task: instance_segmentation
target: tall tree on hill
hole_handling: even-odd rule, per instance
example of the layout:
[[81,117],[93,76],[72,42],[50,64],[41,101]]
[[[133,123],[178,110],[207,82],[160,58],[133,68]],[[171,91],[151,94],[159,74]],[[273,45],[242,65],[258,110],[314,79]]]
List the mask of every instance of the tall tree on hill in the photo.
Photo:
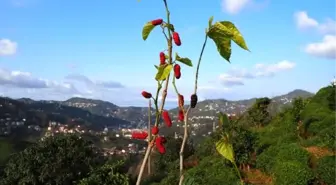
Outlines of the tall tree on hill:
[[56,137],[51,137],[39,142],[23,151],[12,156],[6,166],[5,165],[4,176],[0,184],[5,185],[21,184],[50,185],[69,185],[74,184],[83,178],[86,177],[91,170],[101,164],[105,161],[103,157],[96,148],[93,147],[91,143],[74,135],[66,136],[61,135]]
[[254,104],[248,110],[248,115],[253,126],[264,126],[269,122],[271,117],[270,114],[267,109],[271,102],[271,99],[265,97],[263,98],[258,98]]

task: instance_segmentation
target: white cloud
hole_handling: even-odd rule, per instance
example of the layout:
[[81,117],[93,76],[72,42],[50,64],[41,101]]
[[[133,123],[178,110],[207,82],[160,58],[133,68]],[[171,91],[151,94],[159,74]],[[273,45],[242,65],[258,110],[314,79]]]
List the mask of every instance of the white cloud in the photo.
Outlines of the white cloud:
[[324,35],[323,41],[318,43],[314,43],[308,44],[305,48],[305,52],[314,56],[321,57],[329,59],[336,59],[336,36],[334,35],[326,35],[325,37]]
[[231,14],[235,14],[238,13],[244,8],[252,1],[250,0],[222,0],[222,5],[221,3],[222,9],[226,12],[227,12]]
[[302,29],[307,28],[313,27],[317,27],[319,24],[316,20],[309,17],[307,13],[308,12],[302,11],[298,12],[297,11],[294,15],[294,16],[296,20],[297,26]]
[[234,86],[239,86],[244,85],[244,81],[247,79],[252,79],[262,77],[268,77],[273,76],[278,73],[280,72],[289,70],[295,67],[295,63],[285,60],[274,64],[256,64],[254,68],[254,69],[249,70],[245,69],[235,69],[231,70],[228,72],[220,75],[219,78],[219,82],[223,85],[227,87]]
[[76,89],[72,84],[68,83],[63,83],[44,79],[40,78],[33,77],[31,73],[19,71],[11,71],[6,69],[0,68],[0,86],[7,88],[26,89],[52,89],[57,92],[69,93],[73,93],[78,91]]
[[324,34],[333,33],[335,33],[336,29],[336,21],[329,18],[327,18],[324,22],[320,22],[313,18],[309,17],[308,13],[305,11],[301,11],[294,13],[294,17],[296,24],[299,29],[315,29],[320,32]]
[[0,56],[10,55],[14,55],[16,53],[17,49],[17,43],[12,41],[8,39],[0,39]]

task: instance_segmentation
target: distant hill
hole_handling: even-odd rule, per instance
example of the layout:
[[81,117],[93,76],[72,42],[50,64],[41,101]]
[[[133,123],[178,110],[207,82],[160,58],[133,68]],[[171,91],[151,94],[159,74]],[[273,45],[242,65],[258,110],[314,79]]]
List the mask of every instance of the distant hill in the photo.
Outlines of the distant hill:
[[65,105],[56,101],[36,101],[25,98],[17,100],[12,99],[8,98],[0,98],[0,124],[15,121],[20,121],[25,120],[26,124],[31,125],[37,125],[41,127],[46,127],[50,121],[56,121],[65,124],[77,124],[82,125],[94,130],[101,130],[105,128],[105,126],[115,128],[122,127],[126,127],[131,124],[127,121],[113,117],[107,117],[91,113],[87,110],[80,108]]
[[[101,122],[108,121],[105,124],[116,126],[139,127],[147,126],[148,122],[148,107],[121,107],[107,101],[75,97],[64,101],[35,101],[28,98],[22,98],[17,100],[29,105],[33,110],[43,110],[52,113],[52,112],[66,115],[66,117],[75,117],[79,116],[86,121],[85,115],[90,115],[91,119],[87,122],[95,122],[94,119],[98,119],[100,123],[92,123],[100,126],[104,124]],[[223,99],[219,99],[200,101],[192,112],[191,117],[192,120],[204,119],[212,123],[214,118],[219,112],[242,114],[250,106],[255,102],[256,98],[234,101]],[[271,106],[274,112],[278,112],[283,107],[290,104],[293,99],[299,97],[305,98],[313,96],[314,94],[306,91],[297,89],[286,94],[274,97]],[[177,108],[175,108],[170,110],[171,113],[175,120],[177,119]],[[154,119],[155,113],[153,108],[152,111],[152,119]],[[61,111],[65,109],[67,111]]]

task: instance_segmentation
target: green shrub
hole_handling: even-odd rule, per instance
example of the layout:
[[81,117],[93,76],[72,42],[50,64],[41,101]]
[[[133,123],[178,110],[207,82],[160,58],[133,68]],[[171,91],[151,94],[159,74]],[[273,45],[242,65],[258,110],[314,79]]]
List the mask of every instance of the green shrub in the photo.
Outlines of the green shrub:
[[296,161],[286,161],[288,162],[280,161],[282,162],[277,162],[274,167],[274,171],[275,185],[307,185],[313,178],[313,174],[312,172],[307,166]]
[[328,111],[326,115],[325,113],[319,115],[315,114],[316,115],[309,115],[304,121],[304,125],[306,130],[311,134],[315,135],[319,133],[320,131],[333,125],[335,125],[335,113]]
[[320,143],[317,145],[321,147],[326,147],[332,150],[336,150],[336,138],[335,131],[336,127],[335,124],[327,128],[326,128],[320,131],[319,136]]
[[256,163],[257,168],[258,168],[264,171],[269,173],[271,172],[275,162],[276,155],[278,154],[279,150],[278,146],[275,145],[268,148],[257,157]]
[[205,184],[210,185],[219,185],[228,184],[232,185],[239,184],[240,180],[233,168],[230,167],[224,158],[220,157],[207,157],[206,159],[202,160],[198,166],[191,169],[187,171],[186,176],[187,177],[191,177],[195,183],[201,185]]
[[326,156],[328,157],[324,157],[318,160],[317,168],[316,171],[319,178],[326,183],[331,185],[332,184],[336,184],[335,179],[335,172],[336,168],[335,165],[336,159],[335,161],[335,156]]
[[120,170],[124,164],[124,161],[119,161],[116,163],[112,163],[112,162],[104,164],[104,165],[90,172],[89,176],[81,180],[78,184],[79,185],[107,185],[105,184],[114,185],[128,185],[130,184],[130,180],[128,176]]
[[279,146],[279,152],[276,156],[277,161],[281,162],[282,161],[295,161],[308,166],[308,162],[310,157],[309,153],[298,145],[299,144],[294,143],[293,144],[283,145]]
[[257,157],[257,168],[259,168],[270,174],[270,173],[274,172],[274,165],[279,162],[280,163],[282,162],[293,161],[297,162],[305,166],[308,166],[309,154],[308,152],[301,148],[298,144],[294,143],[290,144],[287,144],[283,143],[285,144],[274,145],[270,147],[267,149]]

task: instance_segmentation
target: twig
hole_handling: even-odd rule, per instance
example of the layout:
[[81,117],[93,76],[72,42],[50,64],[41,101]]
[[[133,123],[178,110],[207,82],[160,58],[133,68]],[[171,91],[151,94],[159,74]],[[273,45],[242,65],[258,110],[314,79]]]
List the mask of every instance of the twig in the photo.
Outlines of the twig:
[[[184,151],[187,139],[188,139],[188,116],[191,108],[190,104],[184,116],[184,135],[180,151],[180,176],[179,185],[182,185],[184,178],[183,169],[184,155]],[[207,41],[208,36],[206,34],[205,38],[201,51],[198,62],[196,70],[195,81],[194,94],[198,93],[197,92],[198,79],[199,69],[203,54]]]
[[[148,145],[150,145],[151,139],[151,99],[149,99],[148,118]],[[151,157],[149,154],[148,160],[148,164],[147,162],[148,168],[148,173],[150,176],[151,172]]]

